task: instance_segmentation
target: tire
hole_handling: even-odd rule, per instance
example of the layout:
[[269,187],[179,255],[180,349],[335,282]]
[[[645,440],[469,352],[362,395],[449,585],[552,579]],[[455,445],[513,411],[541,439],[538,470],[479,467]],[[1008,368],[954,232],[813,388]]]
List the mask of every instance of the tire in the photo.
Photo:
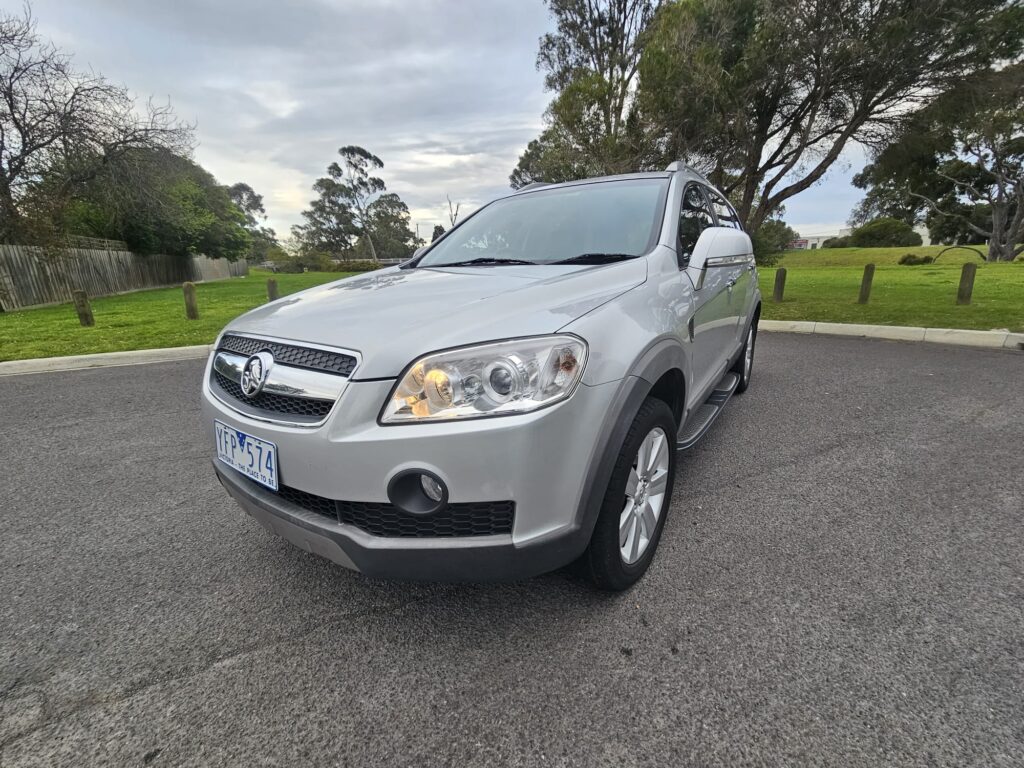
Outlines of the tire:
[[[609,591],[622,591],[633,585],[647,571],[657,548],[671,501],[676,463],[675,439],[677,426],[672,412],[666,402],[649,397],[644,401],[627,433],[613,469],[590,544],[581,558],[584,572],[596,587]],[[662,435],[664,449],[656,449],[656,456],[637,472],[633,466],[645,458],[638,454],[642,446],[650,453]],[[632,495],[627,496],[627,481],[632,487]],[[620,540],[620,523],[625,534]],[[660,505],[655,504],[657,495],[661,496]],[[653,489],[663,489],[658,495]],[[651,527],[651,515],[656,519]]]
[[756,317],[748,328],[747,336],[739,357],[729,371],[738,375],[739,381],[735,393],[744,393],[749,386],[752,377],[753,359],[756,346],[757,328],[757,319]]

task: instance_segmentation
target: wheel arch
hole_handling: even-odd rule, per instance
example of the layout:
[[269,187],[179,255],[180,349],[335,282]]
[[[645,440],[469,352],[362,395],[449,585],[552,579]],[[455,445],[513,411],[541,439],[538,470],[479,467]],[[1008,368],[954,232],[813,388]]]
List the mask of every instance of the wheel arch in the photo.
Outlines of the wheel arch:
[[602,440],[585,482],[585,491],[576,515],[576,524],[581,535],[576,545],[575,556],[580,555],[590,539],[606,489],[608,477],[626,434],[644,401],[651,396],[667,402],[678,422],[685,410],[685,399],[687,388],[687,357],[678,342],[670,339],[663,339],[649,346],[637,359],[627,375],[621,380],[615,400],[606,417],[608,426],[602,431]]
[[688,389],[687,358],[680,344],[672,339],[663,339],[644,352],[634,364],[632,374],[651,385],[645,396],[651,396],[666,402],[672,411],[677,424],[680,424],[686,407],[686,393]]
[[685,378],[681,368],[671,368],[663,373],[650,389],[648,396],[661,400],[667,404],[672,411],[677,428],[680,426],[682,417],[685,407]]

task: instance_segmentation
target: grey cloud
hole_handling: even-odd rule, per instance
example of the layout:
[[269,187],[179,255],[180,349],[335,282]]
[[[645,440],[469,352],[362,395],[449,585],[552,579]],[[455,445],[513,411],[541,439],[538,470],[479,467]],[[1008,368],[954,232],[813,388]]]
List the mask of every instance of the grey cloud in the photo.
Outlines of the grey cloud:
[[343,144],[361,144],[383,158],[388,186],[401,194],[427,225],[441,221],[445,192],[474,204],[507,192],[507,177],[521,149],[537,133],[548,98],[534,64],[538,39],[550,23],[540,0],[431,0],[427,2],[364,0],[337,3],[248,1],[150,3],[125,0],[81,0],[71,5],[55,0],[35,0],[40,29],[73,54],[79,67],[91,66],[143,96],[168,97],[181,117],[197,122],[198,157],[223,183],[246,180],[267,197],[273,226],[285,233],[312,194],[310,187]]
[[[169,98],[180,116],[197,124],[197,158],[224,183],[247,181],[266,197],[272,225],[284,234],[311,197],[311,184],[335,158],[338,146],[359,143],[385,161],[384,178],[409,204],[422,224],[445,223],[445,192],[472,207],[508,191],[507,178],[524,146],[541,128],[541,116],[549,100],[535,66],[537,40],[552,24],[541,0],[289,0],[176,0],[170,3],[129,0],[33,0],[41,31],[74,55],[77,66],[92,67],[144,97]],[[790,201],[787,218],[791,223],[841,221],[861,193],[849,186],[849,170],[838,169],[812,193]],[[853,155],[852,167],[862,166],[862,156]],[[21,0],[0,0],[14,7]]]

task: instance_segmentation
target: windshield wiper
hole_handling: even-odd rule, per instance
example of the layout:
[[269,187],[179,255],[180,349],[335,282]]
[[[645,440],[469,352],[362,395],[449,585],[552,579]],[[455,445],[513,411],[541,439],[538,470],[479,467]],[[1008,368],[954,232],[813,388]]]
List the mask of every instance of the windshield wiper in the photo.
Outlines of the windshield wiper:
[[555,261],[548,263],[555,264],[605,264],[635,258],[635,254],[617,253],[605,253],[597,252],[595,253],[586,253],[568,258]]
[[518,259],[501,259],[490,257],[481,257],[463,261],[435,264],[423,265],[428,268],[450,267],[461,266],[510,264],[513,265],[534,265],[536,262]]

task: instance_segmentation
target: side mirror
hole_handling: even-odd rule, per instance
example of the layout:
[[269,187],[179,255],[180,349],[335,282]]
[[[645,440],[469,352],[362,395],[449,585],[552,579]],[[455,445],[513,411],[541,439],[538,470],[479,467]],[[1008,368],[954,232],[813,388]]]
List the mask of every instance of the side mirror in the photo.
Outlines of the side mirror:
[[701,232],[694,246],[686,267],[688,271],[701,272],[706,268],[708,258],[712,255],[713,245],[721,229],[717,227],[708,227]]
[[428,246],[422,246],[415,250],[411,258],[413,259],[418,258],[421,254],[427,250]]
[[727,227],[709,227],[701,233],[691,255],[687,268],[696,291],[704,286],[705,277],[709,269],[734,266],[738,264],[753,263],[752,243],[748,235],[740,230]]

